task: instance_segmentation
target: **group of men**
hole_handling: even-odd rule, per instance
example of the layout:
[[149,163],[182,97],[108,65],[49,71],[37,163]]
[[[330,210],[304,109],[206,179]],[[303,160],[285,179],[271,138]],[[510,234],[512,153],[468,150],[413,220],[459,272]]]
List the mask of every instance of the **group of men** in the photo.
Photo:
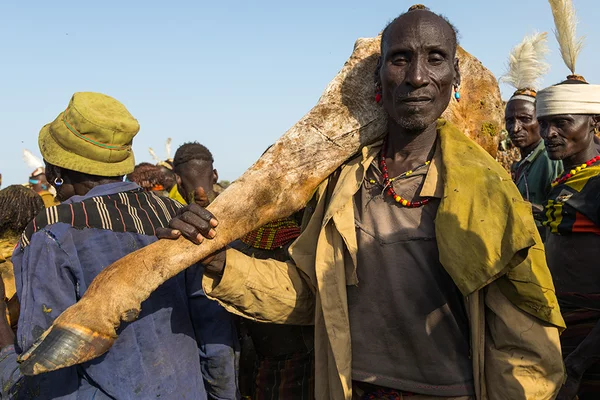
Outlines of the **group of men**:
[[116,344],[101,358],[46,374],[22,377],[18,367],[18,355],[27,350],[65,309],[79,300],[97,274],[115,261],[161,238],[211,239],[219,230],[204,207],[215,197],[213,186],[218,178],[210,151],[195,142],[181,146],[167,169],[170,184],[152,182],[143,188],[131,181],[151,182],[143,167],[136,176],[131,144],[140,126],[123,105],[111,97],[96,93],[75,93],[65,111],[40,131],[39,144],[45,164],[45,175],[61,204],[40,212],[24,230],[12,255],[19,325],[0,320],[0,375],[3,398],[96,399],[239,399],[239,316],[243,319],[259,356],[252,398],[289,399],[555,399],[597,399],[600,393],[600,278],[593,272],[600,253],[600,157],[594,135],[600,131],[600,89],[573,73],[566,81],[538,92],[532,87],[519,87],[506,106],[506,125],[515,145],[521,149],[522,160],[513,167],[514,183],[499,164],[455,127],[440,118],[453,96],[458,100],[461,80],[455,28],[444,18],[419,5],[394,19],[383,31],[373,99],[389,116],[385,140],[364,148],[321,184],[301,215],[273,222],[168,280],[144,302],[138,318],[121,326]]

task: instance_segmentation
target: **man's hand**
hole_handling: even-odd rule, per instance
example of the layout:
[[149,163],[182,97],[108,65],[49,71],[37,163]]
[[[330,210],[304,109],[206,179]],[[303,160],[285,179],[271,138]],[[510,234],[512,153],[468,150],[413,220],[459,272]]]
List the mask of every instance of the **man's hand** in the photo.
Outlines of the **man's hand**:
[[216,237],[216,229],[218,222],[214,216],[204,208],[208,205],[208,199],[202,187],[200,187],[195,190],[195,203],[189,205],[180,209],[177,216],[170,221],[169,228],[157,228],[157,236],[161,239],[177,239],[182,236],[196,244],[200,244],[205,238],[210,239]]
[[[180,209],[177,216],[170,221],[169,228],[157,228],[156,233],[160,239],[177,239],[181,236],[199,245],[205,239],[213,239],[216,235],[216,229],[218,222],[214,216],[205,208],[210,203],[203,188],[200,187],[196,189],[194,197],[195,203],[189,205]],[[206,270],[218,274],[222,274],[225,264],[225,254],[224,249],[212,254],[200,262],[206,266]]]

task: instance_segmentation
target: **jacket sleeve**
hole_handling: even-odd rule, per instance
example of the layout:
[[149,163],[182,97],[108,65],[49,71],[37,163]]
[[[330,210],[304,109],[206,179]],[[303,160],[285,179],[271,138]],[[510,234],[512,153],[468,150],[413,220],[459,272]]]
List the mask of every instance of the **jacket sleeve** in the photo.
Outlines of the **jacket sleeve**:
[[485,296],[486,314],[485,381],[489,400],[543,400],[554,399],[564,381],[565,376],[560,344],[558,328],[526,313],[515,306],[506,298],[495,282],[487,287]]
[[[33,235],[30,245],[23,250],[19,246],[13,255],[13,262],[18,296],[21,306],[17,335],[17,353],[27,350],[64,310],[77,301],[77,284],[72,270],[80,270],[78,259],[72,255],[76,254],[70,241],[59,244],[54,234],[50,231],[42,230]],[[32,393],[42,393],[49,398],[58,398],[77,390],[79,379],[77,367],[73,366],[33,377],[23,376],[15,369],[10,381],[15,386],[12,390],[18,392],[19,398],[33,398]],[[3,371],[10,371],[3,365]]]
[[314,314],[315,300],[313,290],[309,278],[294,265],[292,261],[284,262],[271,259],[265,260],[253,258],[233,249],[226,249],[226,263],[223,276],[219,277],[206,273],[203,279],[203,287],[207,297],[216,300],[232,313],[257,321],[282,324],[305,325],[314,325]]

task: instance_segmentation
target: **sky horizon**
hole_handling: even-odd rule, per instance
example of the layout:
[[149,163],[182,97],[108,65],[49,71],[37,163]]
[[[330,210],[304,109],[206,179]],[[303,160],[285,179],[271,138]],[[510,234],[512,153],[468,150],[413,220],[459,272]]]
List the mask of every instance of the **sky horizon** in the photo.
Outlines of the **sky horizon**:
[[[93,91],[105,93],[121,101],[141,124],[141,130],[134,140],[135,162],[152,161],[147,149],[151,146],[161,158],[165,157],[164,142],[169,137],[173,138],[172,151],[185,142],[198,141],[211,149],[221,180],[235,180],[278,138],[315,104],[326,86],[347,60],[356,38],[376,36],[390,20],[408,9],[415,2],[383,0],[379,2],[341,1],[319,2],[312,0],[287,4],[275,1],[170,2],[133,0],[126,2],[110,0],[91,4],[71,0],[35,3],[3,2],[0,6],[0,48],[5,59],[0,88],[0,123],[5,153],[0,160],[2,186],[26,183],[31,170],[22,159],[22,150],[27,148],[39,157],[37,142],[39,130],[64,110],[74,92]],[[424,3],[434,11],[443,14],[458,28],[460,44],[483,63],[497,78],[504,73],[509,51],[527,35],[539,30],[548,32],[551,69],[543,81],[543,87],[563,81],[569,72],[562,62],[553,31],[553,20],[547,0],[488,2],[465,0],[458,2],[432,0]],[[578,36],[585,36],[585,45],[577,62],[577,71],[591,83],[600,83],[600,35],[593,22],[599,6],[592,0],[574,0],[579,21]],[[502,95],[506,100],[513,91],[506,84],[500,84]]]

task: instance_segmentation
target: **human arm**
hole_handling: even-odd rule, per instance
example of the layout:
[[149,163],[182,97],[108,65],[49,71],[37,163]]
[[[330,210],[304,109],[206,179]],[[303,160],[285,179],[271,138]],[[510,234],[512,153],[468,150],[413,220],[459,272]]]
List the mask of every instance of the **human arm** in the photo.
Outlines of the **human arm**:
[[307,276],[296,267],[292,261],[284,262],[271,259],[262,260],[247,256],[236,250],[229,248],[225,251],[225,265],[222,276],[214,273],[205,273],[203,280],[203,288],[208,297],[216,300],[230,312],[252,320],[281,324],[310,325],[314,324],[314,317],[315,297]]
[[558,328],[535,317],[519,309],[503,294],[495,281],[485,289],[486,321],[485,377],[487,392],[490,400],[541,400],[554,399],[564,380],[564,370],[561,352]]
[[[310,325],[314,323],[314,294],[310,284],[310,279],[291,262],[281,262],[273,259],[261,260],[247,256],[233,249],[222,250],[203,260],[206,270],[203,280],[203,289],[208,297],[219,302],[229,312],[257,321],[283,324]],[[181,236],[198,243],[216,234],[218,224],[212,215],[203,208],[201,202],[182,208],[179,215],[170,222],[170,229],[157,231],[160,238],[172,239]],[[196,199],[202,199],[200,188],[196,195]]]
[[[12,260],[14,265],[17,295],[21,301],[21,307],[17,335],[16,353],[10,354],[4,362],[10,359],[13,365],[2,365],[3,397],[9,388],[27,393],[45,393],[49,398],[60,397],[77,390],[79,380],[75,366],[35,377],[23,377],[16,363],[18,353],[28,349],[58,315],[77,300],[77,293],[76,283],[71,271],[79,268],[78,262],[72,262],[73,257],[69,256],[72,242],[58,244],[54,233],[42,231],[33,235],[30,244],[23,251],[19,246],[13,255]],[[10,375],[10,383],[6,380]]]

